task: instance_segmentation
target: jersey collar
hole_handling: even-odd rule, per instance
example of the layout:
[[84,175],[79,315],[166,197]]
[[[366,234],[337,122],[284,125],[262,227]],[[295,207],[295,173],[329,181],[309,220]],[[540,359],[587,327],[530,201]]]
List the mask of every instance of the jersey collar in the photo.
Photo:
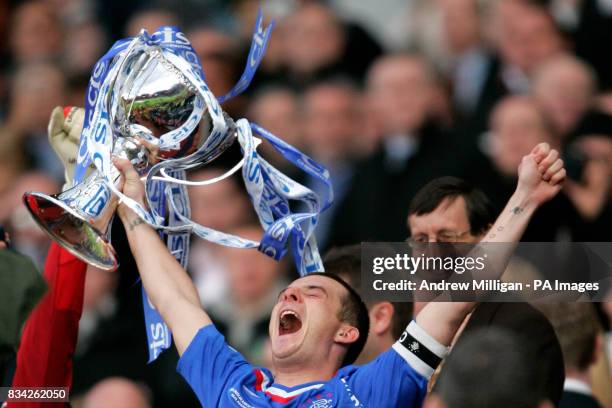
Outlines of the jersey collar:
[[286,403],[305,392],[324,387],[325,382],[311,382],[297,385],[292,387],[288,387],[281,384],[273,383],[272,385],[268,386],[270,382],[270,378],[263,370],[255,369],[255,374],[256,378],[255,387],[256,390],[265,392],[273,401],[281,403]]

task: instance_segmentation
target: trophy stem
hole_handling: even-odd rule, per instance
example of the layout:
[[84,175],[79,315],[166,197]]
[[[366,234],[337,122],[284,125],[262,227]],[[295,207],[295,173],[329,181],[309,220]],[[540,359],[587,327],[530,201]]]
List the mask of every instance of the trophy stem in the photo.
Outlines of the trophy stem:
[[87,218],[61,201],[62,195],[56,197],[34,192],[24,193],[23,199],[26,206],[39,226],[54,240],[76,257],[89,264],[104,270],[113,271],[117,269],[118,265],[116,254],[108,239],[93,225],[88,222]]

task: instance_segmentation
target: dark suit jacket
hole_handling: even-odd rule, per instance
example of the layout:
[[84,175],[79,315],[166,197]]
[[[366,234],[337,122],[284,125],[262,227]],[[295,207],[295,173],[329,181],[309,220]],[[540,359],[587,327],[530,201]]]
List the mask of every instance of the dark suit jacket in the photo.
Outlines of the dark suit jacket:
[[545,396],[557,406],[561,398],[565,379],[564,368],[564,362],[560,345],[552,326],[545,316],[539,311],[527,303],[520,302],[508,303],[498,303],[491,302],[478,304],[459,339],[458,343],[468,336],[471,331],[485,327],[494,327],[509,330],[517,335],[530,352],[538,357],[540,373],[538,377],[542,379],[541,388]]
[[559,404],[559,408],[601,408],[601,405],[591,396],[580,393],[569,391],[564,391]]
[[[542,205],[535,213],[521,239],[524,242],[550,242],[558,240],[559,234],[569,231],[574,242],[583,239],[588,242],[597,241],[605,241],[610,238],[609,228],[603,227],[604,214],[593,223],[588,223],[582,219],[575,207],[565,193],[561,192],[550,201]],[[489,158],[480,151],[472,151],[459,176],[484,192],[491,202],[493,214],[501,212],[516,188],[517,179],[513,178],[508,178],[501,175]]]
[[385,151],[381,149],[366,160],[355,165],[356,169],[351,186],[341,202],[336,203],[337,208],[330,232],[329,247],[358,243],[364,241],[403,241],[408,236],[406,224],[409,203],[420,188],[433,179],[438,177],[458,174],[458,170],[463,164],[462,158],[454,147],[454,143],[447,134],[437,130],[434,126],[426,126],[419,134],[419,145],[414,154],[407,159],[402,168],[392,168],[388,163]]
[[612,39],[612,17],[606,13],[601,11],[598,0],[586,0],[581,2],[580,20],[579,25],[573,35],[574,47],[576,55],[584,60],[588,63],[595,69],[600,89],[609,90],[612,85],[612,58],[605,44],[609,44]]
[[458,126],[465,135],[466,141],[475,145],[480,134],[489,128],[489,121],[491,112],[499,101],[509,94],[509,91],[503,82],[501,76],[502,65],[497,57],[491,55],[491,61],[488,66],[484,83],[476,105],[472,113],[461,122]]

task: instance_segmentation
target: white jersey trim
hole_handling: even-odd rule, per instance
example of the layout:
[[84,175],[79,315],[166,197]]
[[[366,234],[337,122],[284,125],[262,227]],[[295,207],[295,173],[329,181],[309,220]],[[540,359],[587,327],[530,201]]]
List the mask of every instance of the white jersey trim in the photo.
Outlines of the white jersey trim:
[[284,398],[290,398],[294,397],[303,393],[314,389],[318,389],[324,386],[322,382],[321,384],[316,384],[294,390],[289,392],[276,387],[270,387],[265,390],[265,392]]

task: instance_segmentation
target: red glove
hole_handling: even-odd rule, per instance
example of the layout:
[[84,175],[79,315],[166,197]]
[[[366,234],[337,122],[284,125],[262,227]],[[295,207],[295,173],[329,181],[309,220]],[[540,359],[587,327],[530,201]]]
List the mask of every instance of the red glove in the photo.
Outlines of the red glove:
[[[49,286],[49,290],[27,320],[17,355],[17,365],[12,387],[72,387],[72,357],[76,346],[79,321],[82,314],[84,287],[87,265],[53,242],[51,246],[46,260],[44,276]],[[67,403],[9,403],[8,407],[20,408],[29,407],[67,406]]]

